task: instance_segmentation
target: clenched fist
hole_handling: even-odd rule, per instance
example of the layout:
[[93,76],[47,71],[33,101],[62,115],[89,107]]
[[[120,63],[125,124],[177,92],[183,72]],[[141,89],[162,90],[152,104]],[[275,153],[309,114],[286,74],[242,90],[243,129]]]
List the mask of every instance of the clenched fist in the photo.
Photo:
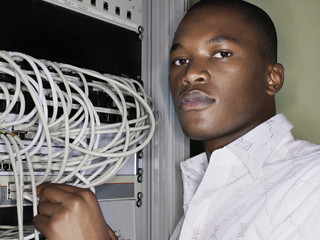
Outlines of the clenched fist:
[[33,220],[35,226],[41,233],[45,235],[48,240],[116,240],[117,238],[111,229],[106,223],[103,217],[100,207],[94,194],[89,190],[67,185],[47,183],[40,185],[37,189],[37,193],[39,197],[39,202],[38,209],[39,213]]

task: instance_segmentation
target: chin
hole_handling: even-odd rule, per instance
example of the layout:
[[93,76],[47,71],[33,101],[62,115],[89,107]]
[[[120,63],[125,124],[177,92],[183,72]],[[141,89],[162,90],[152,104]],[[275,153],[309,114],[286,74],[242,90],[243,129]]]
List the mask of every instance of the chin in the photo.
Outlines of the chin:
[[207,136],[206,136],[208,132],[207,130],[197,129],[186,129],[182,128],[183,131],[185,135],[189,138],[193,140],[205,140],[209,137]]
[[189,113],[182,116],[180,114],[179,118],[180,124],[183,131],[186,136],[192,139],[199,140],[198,138],[204,135],[207,135],[210,130],[209,130],[212,126],[212,121],[208,121],[208,118],[203,117],[201,113],[197,112],[189,112]]

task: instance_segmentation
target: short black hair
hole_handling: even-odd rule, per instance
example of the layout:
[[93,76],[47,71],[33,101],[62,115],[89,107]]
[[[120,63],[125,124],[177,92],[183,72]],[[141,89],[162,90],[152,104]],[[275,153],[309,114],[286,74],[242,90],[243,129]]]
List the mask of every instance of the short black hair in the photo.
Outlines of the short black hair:
[[258,7],[252,4],[242,0],[201,0],[195,4],[189,9],[188,13],[201,6],[206,5],[228,7],[238,10],[246,16],[249,23],[255,28],[262,38],[263,42],[265,55],[271,62],[277,62],[277,48],[278,48],[276,28],[271,18],[265,11]]

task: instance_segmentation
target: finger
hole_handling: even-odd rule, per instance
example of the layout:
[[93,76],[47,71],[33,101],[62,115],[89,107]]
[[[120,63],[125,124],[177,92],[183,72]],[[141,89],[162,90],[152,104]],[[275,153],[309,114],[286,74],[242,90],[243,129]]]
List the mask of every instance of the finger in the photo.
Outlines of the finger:
[[33,218],[33,223],[36,229],[42,233],[46,235],[46,230],[47,232],[49,224],[50,220],[50,217],[41,215],[38,215]]
[[43,190],[46,188],[51,186],[51,183],[42,183],[41,185],[37,186],[37,190],[36,188],[37,192],[37,195],[40,196]]
[[41,195],[42,191],[47,188],[54,188],[62,190],[68,192],[72,193],[76,193],[81,191],[85,189],[81,188],[78,187],[65,184],[49,183],[43,183],[37,187],[37,194],[40,195]]
[[64,190],[68,188],[64,188],[59,185],[53,184],[46,184],[40,186],[38,197],[39,195],[39,203],[48,201],[54,203],[60,203],[65,202],[72,197],[75,196],[74,193]]
[[115,234],[111,227],[107,224],[106,223],[108,231],[108,232],[111,239],[112,240],[117,240],[118,239]]
[[40,202],[38,206],[38,211],[39,215],[43,215],[46,216],[51,217],[57,208],[58,206],[59,208],[60,204],[58,204],[46,201],[42,201],[44,202]]

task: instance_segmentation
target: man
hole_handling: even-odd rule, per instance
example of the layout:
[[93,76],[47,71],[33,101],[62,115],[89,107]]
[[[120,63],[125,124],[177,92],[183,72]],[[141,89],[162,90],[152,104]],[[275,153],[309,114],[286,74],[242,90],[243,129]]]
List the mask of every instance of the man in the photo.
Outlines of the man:
[[[184,216],[170,239],[217,239],[221,240],[246,239],[316,239],[319,235],[320,209],[317,204],[320,200],[320,165],[318,160],[320,155],[320,147],[306,142],[294,140],[290,132],[292,126],[283,115],[276,115],[274,96],[283,84],[284,72],[282,65],[276,62],[277,56],[277,41],[274,26],[268,15],[258,8],[248,3],[238,0],[204,0],[192,7],[180,23],[175,35],[170,54],[170,71],[169,80],[172,96],[183,131],[188,137],[204,141],[206,152],[182,163],[184,186]],[[95,199],[88,191],[66,186],[49,184],[38,187],[40,197],[39,214],[35,219],[35,226],[50,239],[109,239],[107,228]],[[72,225],[69,237],[65,237],[70,228],[70,221]]]
[[275,29],[271,20],[264,11],[246,2],[234,0],[207,0],[195,5],[187,14],[179,25],[174,38],[170,55],[170,72],[169,81],[172,95],[182,128],[188,137],[204,141],[206,152],[181,164],[184,183],[184,217],[171,239],[194,239],[291,239],[318,239],[320,235],[318,228],[320,219],[318,203],[320,199],[320,180],[319,171],[320,147],[308,143],[294,140],[290,132],[292,126],[283,115],[276,115],[274,96],[283,84],[284,72],[282,65],[277,62],[277,41]]

